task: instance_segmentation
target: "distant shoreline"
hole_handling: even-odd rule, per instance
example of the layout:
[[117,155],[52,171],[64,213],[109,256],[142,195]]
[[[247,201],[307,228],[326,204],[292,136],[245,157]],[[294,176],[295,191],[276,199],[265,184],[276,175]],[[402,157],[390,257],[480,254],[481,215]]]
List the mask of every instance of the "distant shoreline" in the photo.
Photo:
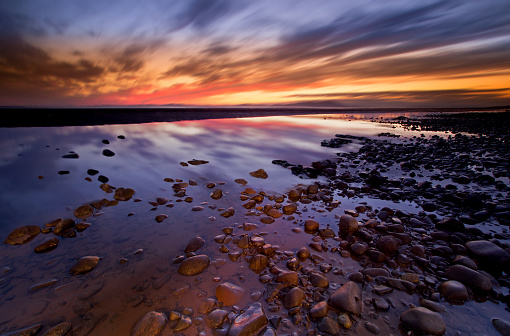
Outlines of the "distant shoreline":
[[471,112],[499,112],[504,111],[506,107],[468,108],[372,108],[346,109],[342,108],[264,107],[227,107],[223,108],[215,107],[105,107],[47,108],[8,107],[0,108],[4,117],[0,123],[0,127],[44,127],[67,126],[81,126],[162,122],[170,122],[191,120],[257,117],[320,114],[325,114],[394,113],[448,113]]

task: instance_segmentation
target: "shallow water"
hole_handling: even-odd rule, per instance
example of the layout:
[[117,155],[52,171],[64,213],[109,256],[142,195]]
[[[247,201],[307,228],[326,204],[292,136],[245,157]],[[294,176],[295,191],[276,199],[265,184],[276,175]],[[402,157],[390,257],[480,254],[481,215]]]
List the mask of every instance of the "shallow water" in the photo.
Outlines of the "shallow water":
[[[408,136],[421,134],[360,118],[356,120],[344,115],[317,115],[188,121],[161,123],[99,126],[0,129],[0,219],[0,236],[3,241],[12,229],[25,225],[42,226],[55,218],[73,218],[73,211],[82,204],[113,197],[99,188],[98,175],[106,176],[111,186],[135,189],[134,199],[109,207],[105,207],[86,220],[92,225],[74,238],[62,238],[56,250],[37,255],[32,250],[48,236],[41,234],[29,243],[19,246],[1,245],[0,250],[0,333],[35,323],[43,323],[44,329],[63,321],[72,322],[75,335],[128,335],[145,312],[155,310],[167,312],[193,308],[194,325],[182,332],[187,335],[212,334],[197,311],[200,301],[214,296],[214,289],[219,282],[228,281],[243,287],[246,294],[237,305],[241,310],[255,300],[268,309],[264,299],[250,297],[250,293],[264,293],[265,287],[243,259],[233,263],[214,240],[224,227],[233,227],[235,236],[257,232],[280,251],[296,251],[310,242],[310,235],[291,231],[293,227],[302,228],[304,219],[313,218],[324,227],[329,225],[335,230],[338,215],[364,201],[376,208],[387,205],[417,213],[417,205],[409,201],[397,203],[379,200],[337,197],[342,205],[332,211],[310,204],[302,204],[295,218],[280,217],[272,224],[262,224],[258,215],[252,216],[241,205],[240,194],[247,187],[278,197],[299,184],[309,185],[315,182],[292,175],[289,170],[271,163],[276,159],[307,166],[314,161],[335,157],[338,152],[356,150],[359,146],[356,141],[339,149],[321,147],[320,141],[334,137],[337,133],[376,138],[379,133],[388,132]],[[198,276],[186,277],[177,273],[177,266],[171,260],[182,254],[187,241],[200,235],[206,242],[198,253],[208,255],[214,264]],[[487,302],[482,304],[469,303],[451,310],[456,318],[446,319],[449,336],[467,319],[481,318],[489,322],[492,315],[506,315],[501,304]],[[392,309],[387,313],[379,315],[372,312],[365,317],[379,326],[382,334],[398,334],[399,309]],[[345,275],[360,269],[358,263],[349,258],[334,258],[325,253],[325,261],[343,270],[344,277],[328,273],[332,288],[345,281]],[[85,275],[71,276],[68,271],[77,258],[88,255],[98,256],[102,259],[93,271]],[[165,182],[165,178],[196,181],[197,185],[186,186],[186,196],[192,197],[190,203],[174,195],[173,182]],[[400,300],[394,305],[400,309],[417,302],[416,295],[399,294]],[[467,331],[497,335],[490,324],[482,323]],[[278,334],[306,331],[284,321]],[[267,179],[254,178],[248,173],[262,168],[269,174]],[[159,197],[166,197],[174,207],[150,204]],[[220,209],[236,208],[234,217],[222,218]],[[247,222],[258,223],[256,231],[243,231],[242,224]],[[193,160],[207,160],[208,164],[181,166],[181,162]],[[210,198],[211,191],[219,188],[225,194],[220,200]],[[98,293],[86,299],[79,299],[91,288],[101,288]],[[50,280],[51,284],[38,290],[29,290],[32,286]],[[154,218],[163,213],[169,217],[159,224]],[[360,322],[355,328],[357,334],[365,334],[365,330]],[[248,181],[246,187],[233,182],[240,177]],[[109,158],[101,153],[108,148],[116,154]],[[71,152],[78,154],[79,158],[62,158]],[[205,186],[209,182],[217,183],[213,190]],[[88,175],[89,168],[100,172],[96,175]],[[192,211],[193,206],[203,206],[203,211]],[[231,244],[224,244],[233,251],[240,250]],[[280,310],[266,315],[286,315]],[[168,328],[162,334],[172,334]],[[281,261],[277,267],[286,268]]]

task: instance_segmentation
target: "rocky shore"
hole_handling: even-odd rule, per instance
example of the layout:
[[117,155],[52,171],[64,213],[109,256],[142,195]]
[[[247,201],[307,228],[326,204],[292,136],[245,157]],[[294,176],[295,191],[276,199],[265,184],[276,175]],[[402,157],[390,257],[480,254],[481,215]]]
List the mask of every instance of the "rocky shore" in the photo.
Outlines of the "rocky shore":
[[[380,121],[423,132],[420,136],[405,137],[383,132],[375,139],[339,134],[322,142],[322,146],[337,148],[349,143],[359,144],[359,150],[302,166],[279,160],[272,162],[303,178],[303,184],[275,194],[253,189],[243,177],[220,183],[169,178],[176,204],[162,196],[149,201],[152,210],[160,213],[152,218],[158,226],[170,221],[177,202],[214,225],[204,229],[178,247],[180,253],[167,260],[163,273],[153,276],[135,307],[142,307],[151,294],[154,301],[166,286],[171,303],[150,304],[136,311],[136,322],[128,327],[132,336],[181,335],[379,335],[447,335],[466,334],[509,335],[510,319],[497,317],[475,322],[459,314],[463,306],[473,310],[485,302],[493,303],[500,315],[507,315],[510,261],[510,201],[509,194],[510,142],[508,113],[489,114],[457,114],[415,119],[403,118]],[[100,188],[114,198],[76,207],[74,219],[60,219],[42,226],[32,225],[17,228],[4,241],[11,245],[31,244],[40,234],[49,237],[34,244],[34,253],[50,253],[59,248],[59,241],[80,234],[86,236],[90,219],[109,206],[142,203],[131,188],[117,188],[104,182]],[[8,323],[1,325],[1,335],[98,335],[96,327],[111,317],[90,313],[90,301],[102,288],[92,287],[78,293],[81,306],[74,306],[77,318],[42,323],[15,328]],[[111,256],[80,256],[67,270],[71,277],[91,277]],[[4,266],[0,285],[3,295],[9,295],[9,266]],[[272,178],[262,168],[246,174],[259,180]],[[33,291],[43,290],[55,284],[50,281],[34,285]],[[201,290],[193,302],[184,300],[195,287]],[[180,163],[184,167],[209,163],[201,159]],[[193,204],[199,197],[195,189],[207,194],[207,202]],[[114,260],[117,268],[128,262],[128,258]],[[447,132],[427,137],[427,131]],[[227,185],[236,186],[227,192]],[[132,253],[142,255],[143,249]]]

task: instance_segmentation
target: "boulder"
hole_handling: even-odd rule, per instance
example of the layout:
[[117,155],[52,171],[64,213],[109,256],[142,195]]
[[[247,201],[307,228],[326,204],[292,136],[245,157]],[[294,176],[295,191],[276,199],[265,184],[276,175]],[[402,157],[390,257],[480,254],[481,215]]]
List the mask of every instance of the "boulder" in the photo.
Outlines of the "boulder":
[[469,297],[467,289],[464,284],[458,281],[454,280],[450,280],[441,284],[438,288],[439,292],[447,301],[462,302],[467,301]]
[[471,241],[466,243],[466,246],[470,252],[474,255],[474,257],[482,262],[482,265],[486,264],[494,266],[510,265],[510,254],[506,251],[497,245],[489,241],[483,240],[479,240],[477,241]]
[[358,222],[353,216],[346,214],[345,214],[340,217],[339,224],[339,230],[341,234],[345,235],[350,234],[357,231],[359,227]]
[[235,318],[231,324],[227,332],[227,336],[246,336],[255,335],[268,325],[268,320],[260,303],[257,302],[250,306],[246,311]]
[[412,329],[420,332],[435,335],[443,335],[446,331],[446,326],[443,319],[440,314],[423,307],[416,307],[408,310],[401,314],[400,319],[403,323]]
[[244,296],[244,290],[243,288],[228,282],[225,282],[218,285],[215,292],[217,300],[227,306],[232,306],[238,304]]
[[454,265],[449,267],[446,271],[446,277],[452,280],[456,280],[462,283],[467,286],[484,291],[490,291],[492,288],[492,282],[488,277],[477,271],[462,265]]

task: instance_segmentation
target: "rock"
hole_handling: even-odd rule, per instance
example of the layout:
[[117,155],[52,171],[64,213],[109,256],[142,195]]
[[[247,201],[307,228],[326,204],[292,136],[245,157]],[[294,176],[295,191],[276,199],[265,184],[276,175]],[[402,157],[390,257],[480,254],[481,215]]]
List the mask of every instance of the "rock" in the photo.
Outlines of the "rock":
[[490,279],[486,276],[479,272],[462,265],[454,265],[449,267],[446,271],[446,277],[452,280],[456,280],[462,283],[467,286],[482,290],[483,291],[490,291],[492,288],[492,283]]
[[92,216],[94,209],[92,206],[88,205],[83,205],[74,210],[74,214],[76,218],[83,219]]
[[298,209],[296,204],[292,203],[290,204],[288,204],[282,207],[282,210],[283,214],[288,215],[290,215],[294,214],[297,210]]
[[213,191],[210,195],[211,198],[215,200],[217,200],[223,197],[223,193],[222,190],[218,189],[217,189]]
[[255,273],[259,273],[267,267],[269,260],[267,256],[261,254],[257,254],[250,258],[249,263],[249,268],[255,272]]
[[449,217],[445,217],[439,222],[434,226],[439,230],[454,232],[460,232],[465,230],[465,226],[464,225],[461,221],[456,218]]
[[303,261],[304,260],[306,260],[309,256],[310,258],[311,253],[308,248],[304,247],[302,247],[297,253],[297,258]]
[[19,329],[9,332],[3,334],[0,336],[32,336],[36,335],[41,328],[41,324],[36,324],[30,326]]
[[192,325],[192,321],[190,317],[186,315],[182,315],[174,329],[175,332],[177,332],[185,330],[191,326]]
[[5,243],[12,245],[20,245],[26,243],[30,241],[41,232],[40,227],[31,225],[30,226],[26,226],[18,228],[12,231],[7,237]]
[[69,332],[72,327],[72,325],[71,324],[67,322],[63,322],[53,327],[44,333],[42,336],[64,336]]
[[369,276],[373,278],[379,277],[380,276],[385,277],[389,277],[390,275],[389,271],[383,268],[368,268],[361,271],[365,276]]
[[325,288],[329,287],[329,281],[327,277],[319,273],[318,273],[313,272],[309,274],[309,280],[312,285],[312,286],[316,287]]
[[510,254],[506,251],[497,245],[489,241],[481,240],[476,241],[471,241],[466,243],[466,246],[471,253],[485,265],[496,266],[508,265],[510,262]]
[[351,329],[352,325],[352,323],[347,313],[342,313],[338,315],[338,321],[339,325],[343,327],[345,329]]
[[318,330],[324,333],[332,335],[339,335],[340,333],[340,328],[338,324],[335,320],[328,316],[325,316],[327,317],[323,317],[318,323],[317,326]]
[[194,238],[190,240],[184,250],[185,253],[197,251],[199,249],[203,246],[205,242],[203,238],[197,236],[197,237]]
[[430,310],[441,313],[444,312],[446,312],[446,308],[442,305],[439,303],[429,300],[421,298],[419,300],[421,306],[422,306]]
[[267,213],[267,215],[273,218],[279,218],[283,216],[283,213],[282,213],[276,209],[270,209]]
[[412,329],[417,331],[434,335],[443,335],[446,331],[446,326],[443,319],[440,314],[423,307],[416,307],[408,310],[401,314],[400,319],[402,322]]
[[307,219],[309,220],[306,220],[304,226],[305,224],[305,231],[310,232],[314,232],[318,230],[319,228],[319,223],[316,221],[311,219]]
[[97,265],[100,259],[99,257],[95,256],[86,256],[79,259],[78,262],[73,265],[70,270],[69,273],[73,275],[79,275],[87,273],[93,270]]
[[216,288],[215,293],[217,300],[227,306],[232,306],[238,304],[242,299],[245,293],[243,288],[228,282],[220,283]]
[[49,252],[53,250],[57,247],[59,243],[59,239],[55,237],[52,237],[47,239],[43,242],[34,248],[34,252],[39,254]]
[[112,157],[116,154],[114,152],[108,149],[104,149],[102,152],[103,155],[107,157]]
[[353,216],[346,214],[345,214],[340,217],[339,226],[339,230],[341,234],[345,235],[350,234],[357,231],[359,227],[358,222]]
[[38,283],[30,287],[29,291],[31,292],[35,292],[42,289],[53,285],[57,283],[59,279],[53,278],[52,279],[46,280]]
[[135,192],[133,189],[129,188],[117,188],[115,192],[114,199],[118,201],[127,201],[131,199]]
[[235,213],[235,209],[233,207],[229,207],[229,208],[220,214],[223,217],[227,218],[232,217]]
[[250,175],[256,178],[268,179],[268,174],[262,169],[258,169],[257,171],[250,172]]
[[138,322],[133,330],[132,336],[156,336],[163,330],[167,323],[167,319],[166,314],[154,311],[150,311],[144,315],[140,321]]
[[496,318],[491,320],[493,321],[492,322],[497,331],[503,336],[510,336],[510,322],[500,319]]
[[283,299],[283,304],[286,309],[290,309],[292,308],[301,306],[302,302],[306,299],[306,296],[302,289],[298,287],[294,287],[286,294],[284,300]]
[[213,329],[220,327],[224,322],[228,316],[228,312],[222,309],[216,309],[207,314],[205,322],[206,322],[207,326]]
[[234,181],[239,184],[244,185],[248,184],[248,182],[244,179],[235,179]]
[[53,233],[56,235],[61,235],[67,231],[75,227],[75,221],[71,219],[65,219],[58,221],[57,224],[56,224],[53,229]]
[[182,261],[180,265],[178,270],[179,274],[184,275],[190,275],[188,276],[196,275],[204,271],[210,264],[210,260],[208,256],[204,255],[196,255],[198,256],[193,256]]
[[264,328],[265,328],[268,323],[268,320],[266,316],[260,303],[253,303],[246,311],[235,318],[228,329],[227,336],[246,336],[255,335]]
[[309,313],[311,318],[315,319],[324,317],[327,315],[329,307],[327,301],[321,301],[316,304],[311,308]]
[[355,315],[359,315],[362,310],[362,296],[361,291],[359,287],[355,282],[349,281],[334,292],[330,297],[328,301],[329,305],[339,310],[354,314]]
[[468,293],[467,289],[464,284],[458,281],[452,280],[441,283],[438,288],[439,292],[446,300],[450,301],[459,302],[463,302],[468,300]]
[[278,274],[276,278],[276,282],[289,284],[295,286],[299,285],[298,284],[298,273],[297,273],[293,271],[283,271]]
[[400,242],[398,239],[391,235],[385,235],[381,237],[380,237],[377,243],[377,247],[381,252],[389,254],[392,254],[396,252],[400,246]]
[[168,215],[164,214],[159,214],[161,215],[157,215],[155,218],[155,220],[159,223],[163,222],[164,220],[168,218]]
[[355,255],[359,256],[364,254],[367,249],[367,247],[363,244],[357,242],[352,245],[351,246],[351,252]]

